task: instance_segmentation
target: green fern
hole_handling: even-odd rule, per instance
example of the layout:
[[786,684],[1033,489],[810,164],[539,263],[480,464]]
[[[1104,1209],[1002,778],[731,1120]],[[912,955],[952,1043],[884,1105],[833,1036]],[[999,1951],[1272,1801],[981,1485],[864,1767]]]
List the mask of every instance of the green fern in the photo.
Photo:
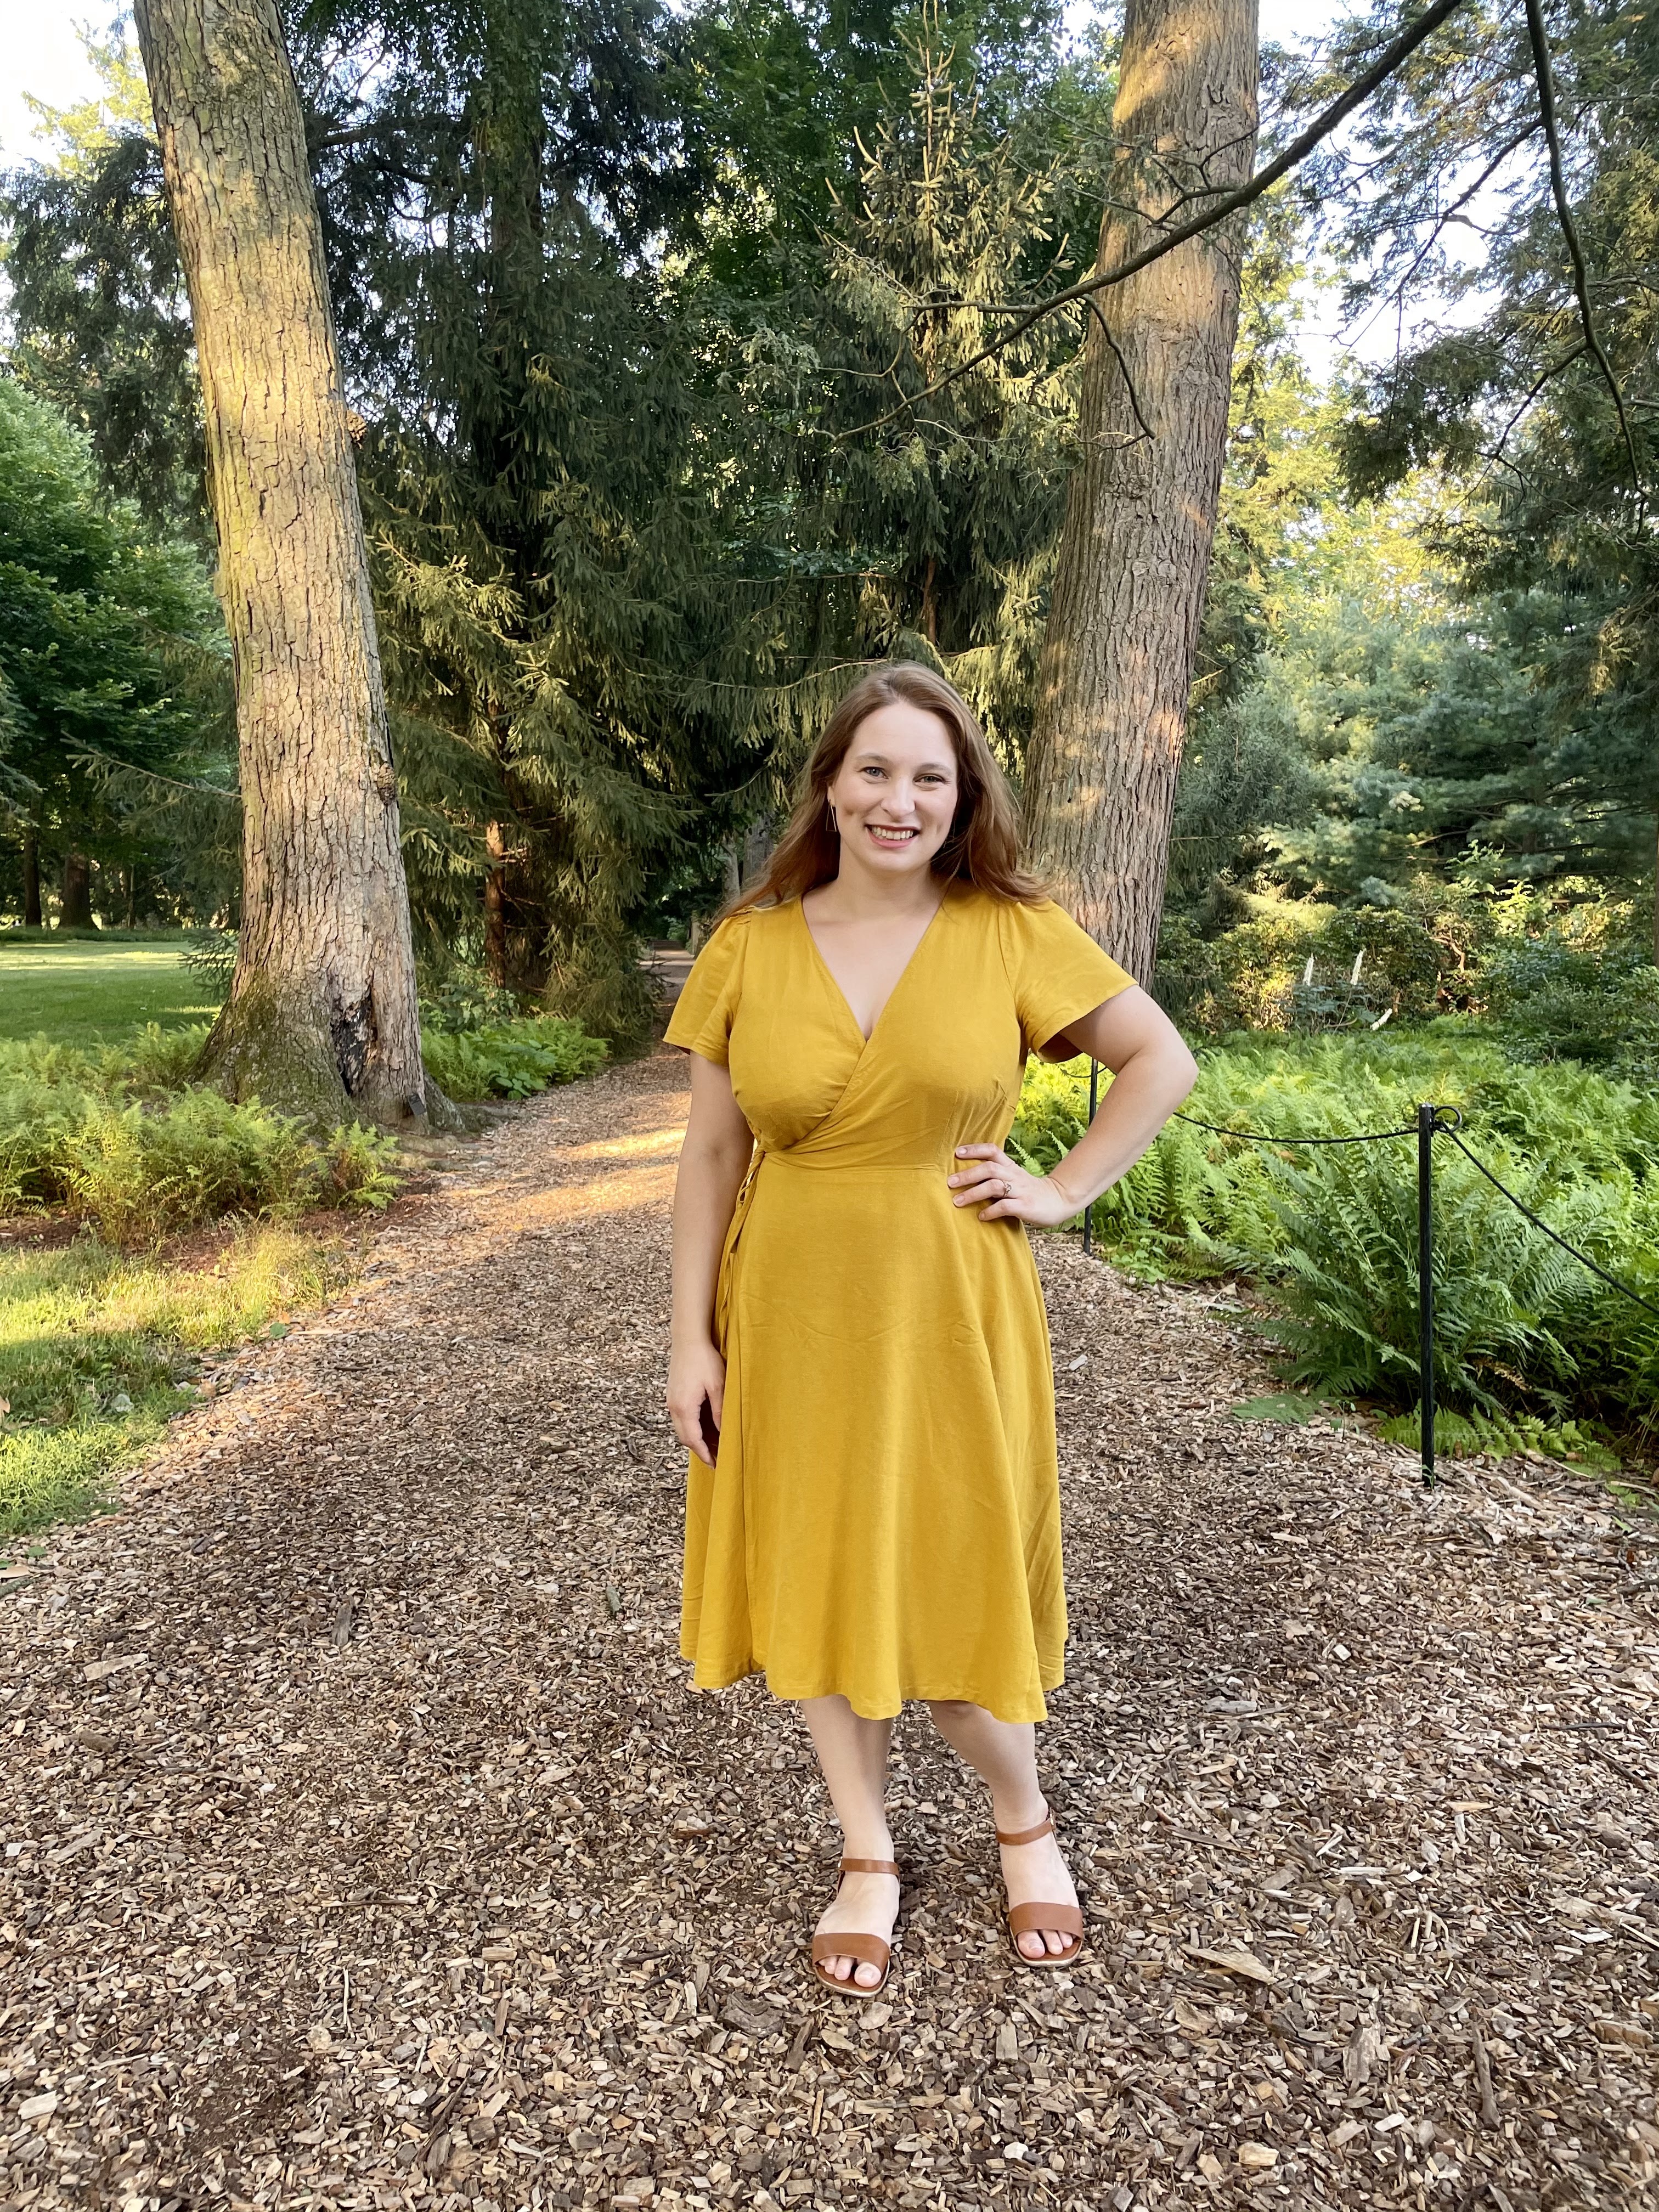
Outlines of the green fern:
[[[1278,1312],[1267,1326],[1295,1380],[1410,1409],[1419,1398],[1415,1146],[1409,1135],[1368,1146],[1296,1149],[1255,1143],[1176,1121],[1093,1210],[1097,1236],[1115,1262],[1146,1277],[1193,1278],[1239,1270],[1271,1290]],[[1421,1099],[1457,1109],[1473,1147],[1557,1231],[1659,1304],[1659,1100],[1587,1068],[1524,1065],[1449,1024],[1410,1036],[1244,1036],[1206,1052],[1188,1115],[1228,1128],[1308,1138],[1411,1127]],[[1436,1144],[1437,1393],[1455,1419],[1536,1425],[1554,1436],[1567,1408],[1659,1440],[1659,1317],[1646,1314],[1536,1231],[1443,1139]],[[1042,1170],[1060,1159],[1087,1125],[1087,1062],[1029,1069],[1010,1149]]]

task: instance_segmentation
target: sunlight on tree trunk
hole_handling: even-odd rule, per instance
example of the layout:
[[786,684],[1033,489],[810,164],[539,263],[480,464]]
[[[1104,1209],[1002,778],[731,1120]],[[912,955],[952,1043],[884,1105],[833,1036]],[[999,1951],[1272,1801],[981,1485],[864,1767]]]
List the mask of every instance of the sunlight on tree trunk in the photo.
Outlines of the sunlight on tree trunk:
[[245,827],[240,946],[231,994],[205,1048],[203,1073],[234,1098],[252,1095],[312,1120],[421,1121],[441,1100],[422,1075],[410,921],[382,681],[354,465],[300,103],[273,0],[138,0],[135,15],[162,150],[167,197],[187,277],[202,379],[222,600],[233,644]]
[[[1152,981],[1174,801],[1224,453],[1232,353],[1237,325],[1242,232],[1231,222],[1165,255],[1136,276],[1101,294],[1087,333],[1078,460],[1069,487],[1024,787],[1034,859],[1078,920],[1144,984]],[[1200,192],[1231,190],[1251,174],[1256,135],[1258,69],[1255,0],[1129,0],[1113,123],[1117,143],[1097,266],[1107,271],[1152,240],[1158,217],[1194,213]]]
[[499,988],[507,983],[507,955],[506,919],[506,848],[501,823],[491,819],[486,825],[485,842],[487,858],[483,885],[484,922],[484,968],[489,981]]

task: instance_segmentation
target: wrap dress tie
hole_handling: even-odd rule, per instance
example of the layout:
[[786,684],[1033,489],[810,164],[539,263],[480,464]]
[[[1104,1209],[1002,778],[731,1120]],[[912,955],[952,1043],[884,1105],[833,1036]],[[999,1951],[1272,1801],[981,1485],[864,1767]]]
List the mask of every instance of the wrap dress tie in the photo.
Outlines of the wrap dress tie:
[[1058,906],[1022,904],[954,882],[866,1040],[815,944],[798,899],[724,922],[696,962],[666,1032],[668,1040],[726,1066],[757,1147],[724,1243],[714,1324],[727,1372],[716,1467],[690,1457],[681,1644],[699,1686],[722,1686],[757,1670],[782,1699],[842,1693],[861,1716],[891,1717],[906,1699],[966,1699],[1012,1722],[1045,1717],[1044,1692],[1062,1681],[1066,1634],[1051,1357],[1041,1291],[1024,1225],[955,1206],[947,1182],[958,1145],[1006,1140],[1027,1055],[1132,981]]

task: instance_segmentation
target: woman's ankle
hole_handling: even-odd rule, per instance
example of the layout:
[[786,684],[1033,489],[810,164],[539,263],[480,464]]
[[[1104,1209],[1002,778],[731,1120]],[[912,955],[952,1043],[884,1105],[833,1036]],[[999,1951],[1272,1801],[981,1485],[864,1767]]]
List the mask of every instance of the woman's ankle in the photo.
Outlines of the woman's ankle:
[[890,1834],[884,1831],[874,1837],[866,1832],[854,1837],[843,1833],[842,1858],[848,1860],[892,1863],[895,1856]]
[[1041,1827],[1049,1818],[1049,1810],[1040,1786],[1033,1784],[1030,1791],[1000,1799],[993,1797],[993,1814],[995,1827],[1000,1835],[1026,1835],[1033,1829]]

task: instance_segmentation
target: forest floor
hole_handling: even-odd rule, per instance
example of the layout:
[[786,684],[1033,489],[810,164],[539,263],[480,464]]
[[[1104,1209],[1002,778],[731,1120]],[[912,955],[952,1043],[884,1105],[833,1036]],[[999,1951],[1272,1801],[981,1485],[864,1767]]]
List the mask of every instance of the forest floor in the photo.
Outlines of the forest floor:
[[1258,1347],[1213,1292],[1133,1285],[1056,1237],[1039,1241],[1057,1354],[1073,1645],[1042,1756],[1090,1919],[1090,1948],[1069,1975],[1020,1973],[1003,1947],[987,1809],[914,1712],[897,1729],[893,1783],[906,1893],[894,1975],[880,2001],[856,2007],[814,1990],[802,1954],[838,1848],[797,1717],[757,1687],[690,1696],[675,1646],[683,1470],[662,1414],[669,1194],[684,1107],[683,1062],[666,1052],[544,1098],[455,1156],[436,1188],[397,1209],[366,1279],[342,1305],[231,1360],[103,1520],[59,1532],[0,1602],[0,2207],[711,2207],[1319,2205],[1617,2205],[1659,2203],[1659,1699],[1656,1525],[1554,1465],[1462,1463],[1426,1495],[1408,1458],[1354,1431],[1239,1423],[1229,1409],[1269,1386]]

